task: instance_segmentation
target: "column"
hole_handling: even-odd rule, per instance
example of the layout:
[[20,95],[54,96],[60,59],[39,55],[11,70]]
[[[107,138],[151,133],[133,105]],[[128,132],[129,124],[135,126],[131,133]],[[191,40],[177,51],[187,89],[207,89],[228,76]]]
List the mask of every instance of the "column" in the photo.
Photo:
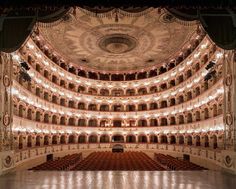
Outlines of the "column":
[[0,175],[9,170],[9,169],[14,167],[14,163],[13,142],[12,125],[13,115],[12,110],[13,106],[11,90],[12,84],[13,63],[12,58],[9,54],[1,52],[0,53],[0,106],[0,165],[1,169],[0,170]]
[[224,150],[222,150],[222,164],[221,164],[225,171],[230,172],[236,174],[236,123],[235,119],[236,113],[236,80],[236,60],[235,51],[231,50],[233,51],[225,51],[225,52],[223,56],[223,62],[224,70],[223,68],[224,82],[224,107],[223,111],[224,123]]

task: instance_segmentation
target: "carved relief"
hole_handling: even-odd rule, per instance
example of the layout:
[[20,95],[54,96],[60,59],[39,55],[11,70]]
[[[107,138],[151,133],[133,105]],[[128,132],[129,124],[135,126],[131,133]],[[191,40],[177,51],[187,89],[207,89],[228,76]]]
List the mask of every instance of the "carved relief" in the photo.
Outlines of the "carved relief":
[[235,89],[234,87],[235,83],[234,78],[235,70],[234,66],[235,62],[234,63],[235,57],[235,53],[234,51],[230,51],[227,56],[224,57],[224,113],[225,133],[225,139],[224,143],[226,149],[232,149],[236,150],[235,141],[235,120],[234,122],[235,111],[234,102],[236,97],[235,94]]
[[1,59],[0,70],[0,74],[4,77],[0,77],[0,89],[1,87],[0,94],[0,113],[1,111],[0,120],[0,151],[5,151],[12,150],[13,146],[12,129],[11,123],[12,117],[12,106],[11,89],[12,69],[12,63],[10,54],[2,53],[0,59]]

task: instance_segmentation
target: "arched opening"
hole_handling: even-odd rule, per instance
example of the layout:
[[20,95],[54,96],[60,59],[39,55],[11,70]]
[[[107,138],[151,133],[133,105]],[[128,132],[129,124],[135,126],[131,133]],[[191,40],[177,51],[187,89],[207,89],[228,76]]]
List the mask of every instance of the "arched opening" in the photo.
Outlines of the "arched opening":
[[49,145],[49,136],[47,135],[45,136],[44,137],[44,145]]
[[133,89],[127,89],[126,94],[127,96],[131,96],[135,95],[135,90]]
[[65,135],[62,135],[60,138],[60,144],[66,144],[66,139]]
[[143,119],[142,119],[138,121],[138,126],[144,127],[147,126],[147,120]]
[[88,90],[88,94],[95,95],[97,94],[97,90],[93,88],[89,88]]
[[217,113],[217,105],[215,103],[213,106],[213,111],[212,109],[213,113],[213,115],[215,118],[218,114]]
[[86,126],[86,120],[84,119],[79,119],[78,122],[78,126]]
[[150,135],[150,143],[158,143],[158,139],[156,135]]
[[171,98],[170,101],[170,106],[174,106],[176,103],[175,98]]
[[61,87],[65,87],[66,85],[64,80],[60,80],[60,85]]
[[152,86],[150,89],[150,93],[154,93],[158,92],[157,86]]
[[60,119],[60,125],[66,125],[66,119],[63,115]]
[[204,137],[204,145],[205,147],[209,147],[209,138],[206,134]]
[[124,95],[124,91],[120,89],[115,89],[111,91],[112,96],[120,96]]
[[87,89],[83,86],[79,86],[77,92],[80,93],[84,93],[86,90]]
[[86,143],[86,136],[84,135],[80,135],[78,138],[78,143]]
[[123,105],[119,104],[116,104],[112,106],[112,111],[117,112],[123,111],[124,110]]
[[109,111],[109,105],[102,104],[100,107],[100,111]]
[[135,105],[130,105],[130,104],[126,106],[126,110],[129,111],[135,111]]
[[49,123],[49,116],[46,112],[46,114],[44,114],[44,123]]
[[179,115],[178,120],[179,118],[179,124],[184,124],[184,116],[183,115]]
[[190,91],[188,92],[187,93],[187,100],[191,100],[192,98],[192,92]]
[[32,119],[32,110],[29,108],[27,111],[27,119],[33,120]]
[[158,122],[157,119],[151,119],[150,122],[150,126],[158,126]]
[[138,111],[143,111],[147,110],[147,104],[139,104],[138,107]]
[[158,107],[157,103],[154,102],[150,104],[150,110],[153,110],[158,108]]
[[57,139],[57,135],[53,135],[52,138],[52,144],[56,145],[57,143],[58,145]]
[[97,73],[92,72],[88,72],[88,76],[90,79],[94,79],[97,80],[98,78],[98,77]]
[[112,137],[112,142],[116,142],[121,143],[119,142],[124,142],[124,136],[120,135],[115,135],[113,136]]
[[108,120],[101,120],[100,123],[100,127],[106,127],[108,124]]
[[122,125],[122,120],[113,120],[113,127],[121,127]]
[[136,141],[136,137],[133,135],[127,135],[126,138],[126,142],[129,143],[135,143]]
[[190,78],[192,75],[192,71],[190,70],[188,70],[186,76],[187,74],[187,78]]
[[49,96],[48,92],[44,92],[44,99],[48,101],[49,100]]
[[89,143],[97,143],[97,137],[98,139],[97,135],[90,135],[89,138]]
[[178,78],[178,82],[181,83],[184,81],[183,75],[180,75]]
[[85,108],[85,104],[81,102],[79,103],[78,104],[78,109],[84,110]]
[[181,94],[178,98],[179,104],[184,102],[184,98]]
[[192,115],[193,114],[189,113],[187,115],[187,123],[192,123]]
[[41,146],[41,137],[40,136],[36,136],[36,146]]
[[126,79],[127,81],[134,80],[135,80],[135,75],[137,74],[126,74],[125,80]]
[[145,88],[141,88],[139,89],[138,90],[138,94],[141,95],[147,94],[147,89]]
[[198,136],[195,136],[196,140],[196,146],[201,146],[201,143],[200,136],[196,135]]
[[23,110],[24,112],[23,108],[24,110],[23,105],[19,105],[19,110],[18,115],[19,117],[23,117]]
[[187,144],[191,146],[192,144],[192,136],[188,135],[187,138]]
[[52,98],[52,102],[56,104],[58,103],[58,97],[55,95],[53,95]]
[[74,135],[70,135],[68,140],[69,144],[74,144],[75,142],[75,136]]
[[93,127],[94,127],[98,126],[97,121],[96,119],[90,119],[88,123],[88,126]]
[[179,142],[178,140],[179,145],[183,145],[184,143],[184,136],[183,135],[179,135],[178,138]]
[[147,143],[147,137],[145,135],[141,135],[139,136],[138,137],[138,142],[141,143]]
[[217,137],[218,136],[214,135],[212,136],[213,148],[214,149],[218,148]]
[[68,124],[71,126],[75,126],[75,118],[71,117],[70,117],[68,121]]
[[60,99],[60,104],[61,106],[65,106],[65,99],[63,98]]
[[168,125],[167,120],[167,118],[161,118],[161,124],[159,125],[163,126],[167,126]]
[[108,74],[101,74],[100,72],[100,80],[109,81],[110,79]]
[[168,143],[167,136],[166,135],[162,135],[160,138],[160,143],[163,144],[167,144]]
[[167,101],[163,100],[165,101],[161,101],[161,108],[166,108],[167,106]]
[[169,84],[171,87],[175,86],[175,80],[174,79],[170,81]]
[[204,118],[207,119],[209,118],[209,113],[208,108],[205,108],[204,111]]
[[88,109],[89,110],[96,111],[97,109],[97,105],[95,104],[89,104]]
[[175,125],[176,124],[176,120],[175,117],[170,117],[170,125]]
[[198,111],[197,110],[195,114],[196,118],[196,121],[200,121],[201,120],[200,116],[200,112]]
[[140,72],[139,74],[138,72],[137,79],[143,79],[147,78],[147,72]]
[[100,142],[103,143],[109,143],[109,136],[107,135],[101,135],[100,138]]
[[69,104],[68,102],[70,108],[75,108],[75,102],[73,100],[69,100]]
[[200,95],[200,87],[196,87],[195,92],[196,97],[197,96]]
[[27,146],[28,148],[32,147],[32,136],[30,134],[27,138]]
[[76,91],[75,85],[73,83],[69,83],[68,85],[68,89],[74,91]]
[[57,117],[58,116],[54,115],[52,117],[52,124],[57,124]]
[[170,144],[176,144],[176,140],[175,136],[171,135],[173,136],[170,136]]
[[52,75],[52,82],[56,84],[57,84],[57,80],[58,80],[56,76],[54,75]]
[[163,91],[167,89],[167,84],[166,83],[162,83],[160,86],[161,91]]
[[104,96],[108,96],[109,94],[109,90],[105,89],[101,89],[100,91],[100,95]]

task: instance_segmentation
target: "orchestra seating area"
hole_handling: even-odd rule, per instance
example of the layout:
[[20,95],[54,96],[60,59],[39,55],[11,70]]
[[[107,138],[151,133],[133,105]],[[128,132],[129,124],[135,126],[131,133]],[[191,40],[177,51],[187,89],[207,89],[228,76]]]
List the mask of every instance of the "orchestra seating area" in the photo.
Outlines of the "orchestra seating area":
[[118,153],[106,152],[94,152],[92,153],[86,158],[79,163],[77,167],[74,168],[74,170],[89,170],[93,171],[98,170],[146,170],[151,171],[158,170],[160,171],[165,169],[160,166],[160,165],[145,154],[146,153],[140,152],[131,152],[127,151],[129,152]]
[[154,158],[155,160],[164,166],[168,167],[167,168],[167,169],[174,170],[206,170],[206,169],[202,167],[188,161],[180,160],[176,158],[169,155],[159,154],[161,153],[155,153]]
[[48,161],[35,167],[29,170],[69,170],[78,164],[79,162],[82,158],[82,154],[80,153],[78,154],[67,155],[62,158],[60,158],[56,160]]
[[188,161],[181,160],[171,156],[158,153],[154,153],[154,160],[144,153],[140,152],[127,151],[122,153],[106,152],[93,152],[83,159],[82,158],[82,153],[69,155],[63,157],[56,160],[48,161],[35,167],[29,170],[68,170],[89,171],[112,170],[126,170],[133,171],[137,170],[142,171],[142,170],[149,171],[154,171],[159,170],[157,171],[170,170],[206,170],[202,167]]

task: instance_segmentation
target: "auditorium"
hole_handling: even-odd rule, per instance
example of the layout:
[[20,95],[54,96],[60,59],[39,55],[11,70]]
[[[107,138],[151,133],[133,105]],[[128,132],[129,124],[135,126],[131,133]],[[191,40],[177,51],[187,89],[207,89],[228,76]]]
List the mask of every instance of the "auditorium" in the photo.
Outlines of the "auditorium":
[[236,75],[236,2],[216,0],[215,4],[210,1],[173,1],[137,1],[73,1],[63,2],[47,0],[48,5],[39,0],[19,3],[18,0],[0,3],[0,189],[32,188],[59,189],[69,188],[136,189],[201,189],[230,189],[236,186]]

